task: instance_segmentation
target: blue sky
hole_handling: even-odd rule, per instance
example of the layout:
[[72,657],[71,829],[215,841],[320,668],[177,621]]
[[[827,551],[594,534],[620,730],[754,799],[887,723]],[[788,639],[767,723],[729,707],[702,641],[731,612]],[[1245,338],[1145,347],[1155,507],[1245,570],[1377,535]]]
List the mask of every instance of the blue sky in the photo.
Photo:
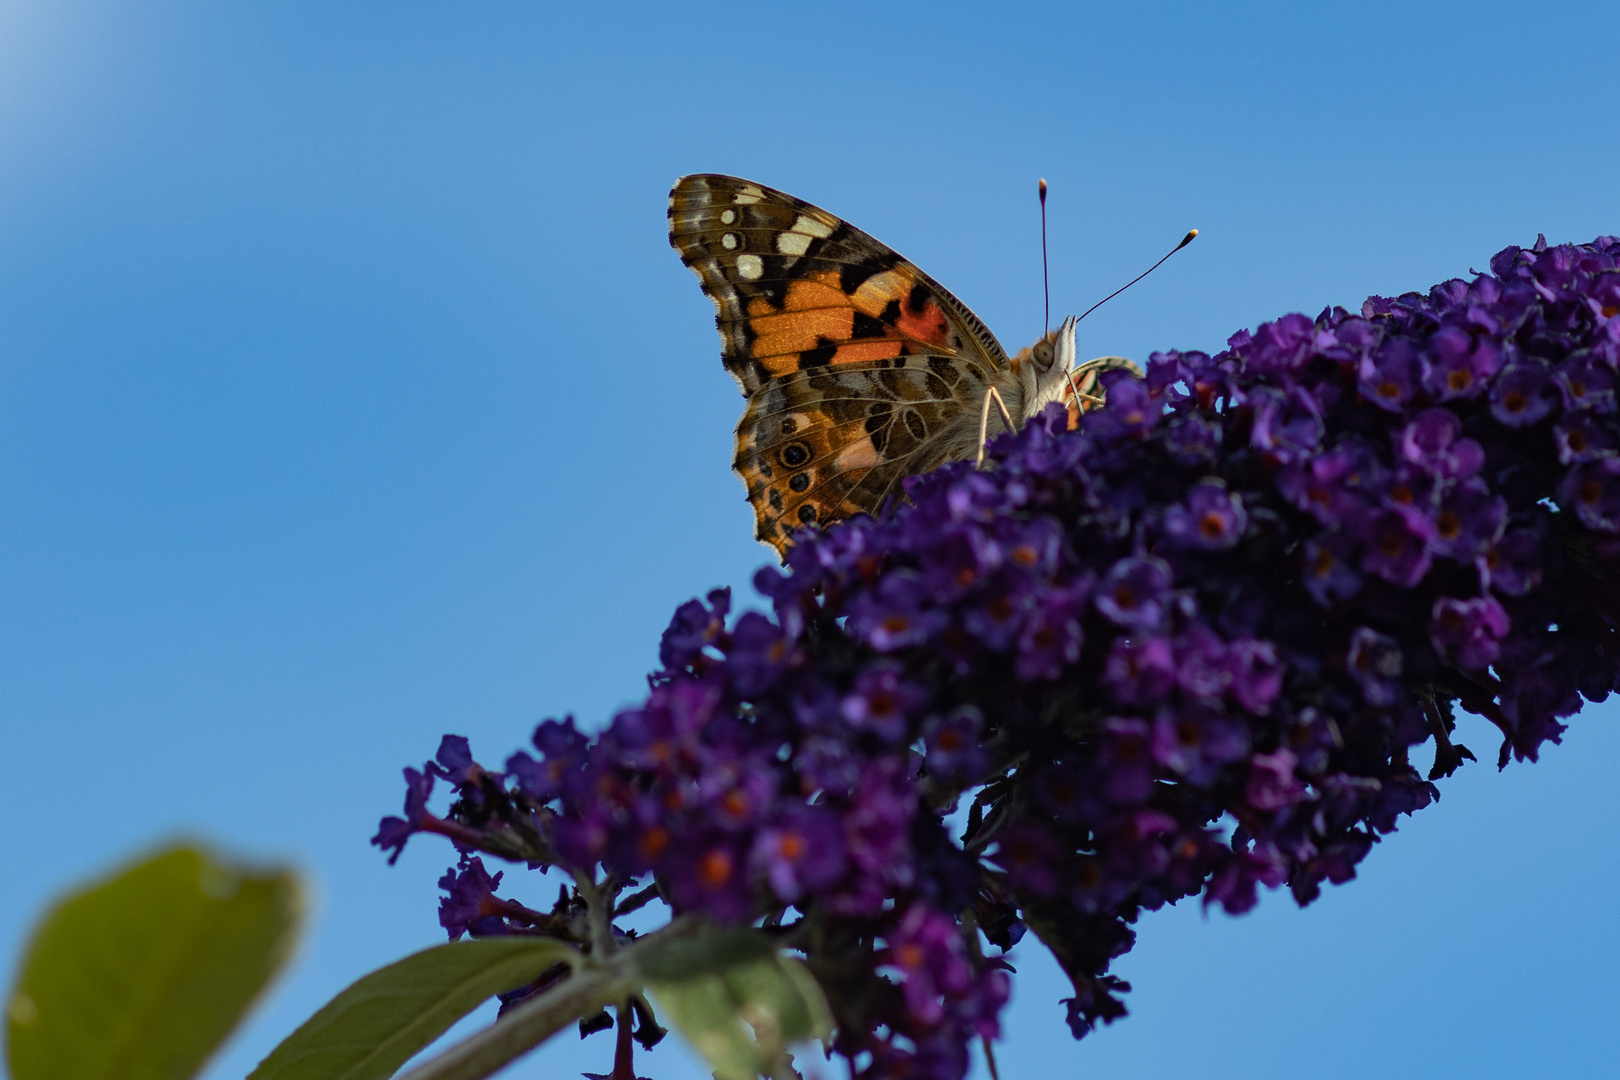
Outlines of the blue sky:
[[[360,973],[437,939],[434,882],[451,853],[419,840],[391,870],[365,841],[402,798],[399,769],[430,756],[442,731],[468,735],[485,760],[502,760],[542,717],[571,711],[593,725],[636,697],[673,606],[720,583],[740,590],[766,558],[728,460],[740,398],[719,364],[710,307],[666,243],[665,192],[683,172],[728,171],[783,188],[855,221],[951,287],[1014,349],[1041,329],[1037,176],[1050,180],[1053,316],[1087,307],[1197,226],[1196,244],[1082,325],[1083,355],[1219,347],[1239,327],[1461,276],[1505,245],[1620,233],[1612,51],[1620,16],[1613,4],[704,4],[142,3],[0,0],[0,749],[4,754],[0,963],[9,972],[27,925],[54,892],[140,847],[181,832],[306,866],[317,887],[316,921],[296,967],[208,1076],[237,1077],[325,999]],[[1302,913],[1277,894],[1241,920],[1184,908],[1149,917],[1119,971],[1134,983],[1131,1018],[1076,1046],[1061,1027],[1059,976],[1036,948],[1020,947],[1005,1075],[1288,1077],[1597,1075],[1611,1068],[1616,990],[1620,733],[1613,703],[1588,709],[1538,766],[1470,766],[1366,863],[1361,877]],[[549,1048],[508,1074],[545,1077],[607,1066],[607,1037]],[[703,1076],[682,1050],[660,1048],[640,1069],[657,1080]],[[1462,737],[1493,758],[1488,725],[1465,717]]]

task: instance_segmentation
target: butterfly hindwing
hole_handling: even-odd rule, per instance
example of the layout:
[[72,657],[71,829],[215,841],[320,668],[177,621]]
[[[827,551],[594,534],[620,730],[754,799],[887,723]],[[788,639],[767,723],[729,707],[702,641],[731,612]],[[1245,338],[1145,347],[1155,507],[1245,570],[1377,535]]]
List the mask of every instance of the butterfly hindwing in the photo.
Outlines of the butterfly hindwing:
[[861,512],[873,513],[896,492],[903,477],[930,470],[945,461],[971,453],[975,436],[971,414],[961,403],[982,397],[985,375],[972,365],[933,357],[922,363],[892,366],[866,362],[800,372],[771,382],[751,397],[737,429],[736,471],[743,477],[756,512],[758,538],[781,548],[795,528],[834,521]]
[[954,296],[893,250],[826,211],[773,189],[731,176],[699,175],[682,178],[670,194],[670,240],[716,307],[723,361],[750,400],[737,430],[736,468],[747,483],[760,539],[783,551],[793,528],[877,510],[903,477],[961,455],[986,386],[1008,365],[1006,354],[989,330]]

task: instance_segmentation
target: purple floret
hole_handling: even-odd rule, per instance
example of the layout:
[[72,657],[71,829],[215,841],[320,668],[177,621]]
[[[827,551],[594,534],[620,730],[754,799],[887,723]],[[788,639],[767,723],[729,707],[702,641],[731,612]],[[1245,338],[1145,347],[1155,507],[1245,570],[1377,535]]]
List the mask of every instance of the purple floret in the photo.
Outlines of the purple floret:
[[1501,642],[1510,629],[1509,617],[1499,601],[1491,596],[1465,600],[1442,596],[1435,602],[1430,621],[1430,636],[1436,651],[1464,670],[1482,670],[1495,661],[1499,655]]
[[1099,584],[1095,598],[1095,605],[1106,617],[1125,629],[1140,632],[1155,629],[1165,617],[1172,572],[1163,560],[1150,556],[1134,556],[1119,561],[1110,568]]
[[1174,546],[1187,549],[1224,550],[1235,546],[1242,538],[1248,519],[1240,497],[1226,490],[1222,483],[1204,483],[1196,486],[1184,502],[1170,507],[1165,513],[1164,528],[1167,540]]

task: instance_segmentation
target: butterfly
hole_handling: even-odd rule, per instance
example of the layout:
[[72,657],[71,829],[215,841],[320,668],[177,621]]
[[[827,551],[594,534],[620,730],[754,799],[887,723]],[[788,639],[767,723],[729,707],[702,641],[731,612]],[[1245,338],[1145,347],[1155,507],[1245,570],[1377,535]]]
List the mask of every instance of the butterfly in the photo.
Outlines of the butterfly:
[[699,174],[680,178],[669,195],[669,240],[715,306],[723,364],[740,385],[747,404],[736,429],[734,469],[743,479],[756,516],[756,537],[784,556],[796,529],[825,525],[859,513],[878,514],[887,500],[900,496],[903,478],[981,454],[985,439],[1017,427],[1055,401],[1067,404],[1073,416],[1102,402],[1101,374],[1134,365],[1119,357],[1103,357],[1076,368],[1074,317],[1010,358],[987,327],[949,291],[889,247],[825,210],[764,185],[725,175]]

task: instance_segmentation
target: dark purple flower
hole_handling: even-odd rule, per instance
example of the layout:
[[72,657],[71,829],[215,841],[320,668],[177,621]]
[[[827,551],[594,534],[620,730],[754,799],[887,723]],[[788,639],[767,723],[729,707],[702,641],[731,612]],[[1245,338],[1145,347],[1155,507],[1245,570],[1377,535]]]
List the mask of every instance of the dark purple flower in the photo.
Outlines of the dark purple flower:
[[655,687],[644,708],[625,710],[617,715],[603,739],[626,762],[642,768],[662,767],[683,750],[690,752],[697,733],[713,719],[722,699],[722,686],[715,680],[687,679]]
[[1131,632],[1147,632],[1157,627],[1163,619],[1173,578],[1169,565],[1155,556],[1131,556],[1115,562],[1103,577],[1096,591],[1095,606],[1106,617]]
[[1085,601],[1089,593],[1088,582],[1066,588],[1048,588],[1036,600],[1019,638],[1015,664],[1016,677],[1024,681],[1058,679],[1066,665],[1079,659],[1084,640],[1081,624]]
[[906,737],[909,718],[928,702],[928,691],[902,678],[904,670],[899,664],[878,663],[858,675],[851,693],[844,697],[840,707],[841,714],[854,728],[871,732],[887,742],[898,742]]
[[1402,691],[1400,681],[1403,671],[1403,657],[1397,641],[1393,638],[1363,626],[1357,628],[1351,635],[1346,665],[1366,701],[1376,707],[1387,707],[1400,699]]
[[1498,658],[1501,640],[1507,636],[1510,624],[1506,611],[1496,599],[1489,596],[1466,600],[1443,596],[1434,603],[1429,629],[1430,638],[1437,652],[1465,670],[1472,671],[1486,668]]
[[1420,513],[1403,507],[1381,511],[1370,516],[1364,523],[1362,538],[1363,549],[1362,570],[1403,588],[1414,587],[1427,572],[1431,563],[1430,543],[1434,530],[1433,524]]
[[1146,721],[1134,718],[1112,718],[1104,721],[1097,762],[1102,770],[1102,794],[1115,803],[1130,805],[1144,801],[1152,792],[1154,776],[1154,762],[1152,746],[1152,730]]
[[1252,445],[1275,461],[1284,464],[1305,459],[1317,450],[1325,430],[1320,409],[1314,398],[1303,388],[1295,387],[1287,391],[1261,386],[1251,396],[1253,419],[1250,437]]
[[1620,532],[1620,458],[1610,457],[1585,463],[1570,469],[1560,484],[1558,495],[1561,504],[1573,510],[1582,524],[1589,528],[1606,533]]
[[1288,748],[1280,748],[1270,754],[1254,754],[1250,759],[1250,771],[1245,793],[1246,802],[1257,810],[1273,812],[1298,802],[1304,793],[1304,787],[1293,774],[1299,761]]
[[918,1022],[925,1025],[937,1024],[944,1018],[945,1006],[943,1000],[964,995],[973,985],[974,973],[959,929],[952,918],[917,903],[907,910],[894,934],[886,962],[898,972],[907,1013]]
[[1228,914],[1239,915],[1253,908],[1257,901],[1257,886],[1275,887],[1286,880],[1287,867],[1278,852],[1237,852],[1213,875],[1205,891],[1204,902],[1206,907],[1212,903],[1220,903]]
[[981,779],[988,764],[988,759],[980,740],[983,723],[982,714],[975,706],[960,706],[947,716],[937,719],[930,724],[925,735],[925,764],[930,776],[945,782],[971,783]]
[[464,736],[444,735],[434,759],[426,765],[427,771],[455,785],[474,783],[484,771],[472,757],[469,742]]
[[508,773],[516,779],[519,789],[538,802],[545,803],[562,795],[564,774],[577,770],[583,762],[588,743],[586,737],[575,728],[574,718],[570,716],[561,721],[547,719],[537,726],[531,741],[542,756],[539,762],[521,750],[510,757],[505,766]]
[[1155,760],[1193,785],[1203,786],[1212,782],[1222,766],[1248,756],[1250,742],[1247,725],[1204,706],[1193,706],[1178,710],[1163,709],[1154,723],[1152,752]]
[[1001,538],[1000,544],[1009,565],[1027,573],[1048,577],[1054,573],[1058,566],[1064,539],[1061,527],[1051,519],[1042,518],[1011,530]]
[[1554,426],[1553,435],[1560,463],[1567,465],[1615,456],[1620,450],[1620,436],[1611,424],[1605,423],[1596,415],[1586,410],[1565,416]]
[[724,622],[730,606],[730,589],[717,589],[708,594],[708,605],[694,599],[680,606],[663,635],[660,647],[660,661],[666,670],[690,666],[698,661],[706,647],[714,644],[724,629]]
[[1600,413],[1610,413],[1616,410],[1615,377],[1613,369],[1590,352],[1572,358],[1559,366],[1554,375],[1554,380],[1562,396],[1565,408],[1569,410],[1589,410]]
[[1365,511],[1368,493],[1383,486],[1386,472],[1370,449],[1359,443],[1348,443],[1299,463],[1286,466],[1277,475],[1277,488],[1295,507],[1312,515],[1322,526],[1335,527],[1354,521]]
[[1229,675],[1229,691],[1233,700],[1241,707],[1258,716],[1265,715],[1282,690],[1282,671],[1272,642],[1252,639],[1239,639],[1229,643],[1225,653],[1225,660]]
[[1175,680],[1189,696],[1216,699],[1223,697],[1229,689],[1232,675],[1232,667],[1229,661],[1227,642],[1219,635],[1202,624],[1195,624],[1176,640],[1175,647],[1176,657]]
[[1550,374],[1544,365],[1531,361],[1512,364],[1496,379],[1489,396],[1492,416],[1499,422],[1510,427],[1523,427],[1537,423],[1551,413],[1559,400]]
[[766,880],[776,897],[786,903],[795,903],[807,893],[826,888],[843,876],[846,869],[842,825],[831,811],[818,807],[798,807],[787,811],[758,833],[752,849],[752,863]]
[[775,622],[756,612],[748,612],[741,616],[732,632],[730,645],[726,652],[727,669],[737,693],[746,697],[761,693],[770,687],[793,660],[791,645]]
[[828,734],[813,734],[805,739],[798,754],[800,786],[807,796],[823,791],[835,796],[848,797],[859,783],[862,756],[849,738]]
[[909,827],[917,806],[917,791],[906,774],[905,764],[892,757],[874,759],[864,767],[848,812],[844,816],[846,854],[859,873],[852,889],[831,898],[834,907],[847,914],[869,914],[882,908],[885,884],[906,886],[913,880],[909,851]]
[[1501,368],[1503,357],[1500,345],[1488,337],[1459,326],[1447,326],[1438,331],[1430,341],[1430,362],[1424,383],[1436,400],[1442,401],[1478,396],[1491,376]]
[[404,774],[407,790],[405,802],[405,818],[386,817],[381,820],[378,831],[371,840],[371,844],[391,853],[388,861],[391,866],[398,860],[409,837],[421,829],[430,816],[426,805],[434,786],[434,777],[430,774],[406,767]]
[[898,572],[884,577],[876,590],[861,593],[854,602],[849,618],[851,631],[880,652],[889,652],[923,643],[945,625],[945,616],[939,610],[928,607],[929,594],[923,583],[914,576]]
[[1484,463],[1483,449],[1476,440],[1460,437],[1462,425],[1457,415],[1448,408],[1434,407],[1421,412],[1403,429],[1397,442],[1396,449],[1401,458],[1434,476],[1445,479],[1460,479],[1477,473]]
[[1057,888],[1056,867],[1063,853],[1048,831],[1032,823],[1022,822],[1009,828],[997,837],[997,851],[989,860],[1005,869],[1012,888],[1050,896]]
[[1469,563],[1490,549],[1502,534],[1506,522],[1508,507],[1505,499],[1492,493],[1484,484],[1477,481],[1468,481],[1453,488],[1444,498],[1434,518],[1434,535],[1431,542],[1434,553]]
[[1208,464],[1215,460],[1220,448],[1222,439],[1222,428],[1196,413],[1181,415],[1166,427],[1164,438],[1165,449],[1176,463],[1186,467],[1196,467]]
[[1392,338],[1385,341],[1376,354],[1364,357],[1358,365],[1358,387],[1364,398],[1380,408],[1391,412],[1402,413],[1423,379],[1423,363],[1415,347],[1403,338]]
[[981,591],[975,602],[963,612],[962,623],[967,632],[990,649],[1000,652],[1009,650],[1021,632],[1026,617],[1034,601],[1033,594],[1018,587],[1011,574],[996,578],[987,589]]
[[1285,730],[1285,743],[1298,759],[1300,769],[1308,776],[1317,776],[1327,770],[1333,753],[1343,748],[1344,742],[1338,726],[1332,718],[1321,713],[1314,707],[1306,706]]
[[1172,391],[1172,397],[1184,395],[1192,380],[1192,372],[1180,353],[1152,352],[1148,359],[1145,381],[1149,392],[1156,396],[1163,396],[1166,391]]
[[1163,637],[1149,636],[1136,639],[1121,637],[1115,639],[1105,663],[1103,679],[1116,700],[1123,704],[1151,704],[1157,702],[1176,684],[1176,667],[1171,643]]
[[777,774],[768,764],[756,758],[734,756],[724,752],[714,752],[695,786],[697,798],[702,801],[709,821],[721,828],[730,831],[745,831],[756,825],[771,808],[778,785]]
[[967,592],[1000,567],[1003,561],[1002,546],[976,525],[955,526],[920,554],[920,561],[928,588],[937,596],[950,598]]
[[504,917],[514,913],[528,913],[522,906],[495,896],[494,891],[500,883],[504,873],[489,874],[479,856],[463,857],[460,870],[448,870],[437,883],[447,894],[439,902],[439,922],[453,942],[468,933],[478,936],[497,936],[510,932]]
[[1329,533],[1307,541],[1303,548],[1303,580],[1305,587],[1315,601],[1323,607],[1332,607],[1336,601],[1348,600],[1358,592],[1361,586],[1361,576],[1353,566],[1354,544],[1345,533]]
[[1510,596],[1524,596],[1540,584],[1543,572],[1540,554],[1540,542],[1535,532],[1527,529],[1509,531],[1478,562],[1483,581],[1494,591]]
[[1237,545],[1247,526],[1247,516],[1241,497],[1226,490],[1224,482],[1202,482],[1193,487],[1184,503],[1172,506],[1165,512],[1164,525],[1166,537],[1173,546],[1188,549],[1225,550]]
[[1162,411],[1161,404],[1152,398],[1144,381],[1128,377],[1109,379],[1105,406],[1085,415],[1083,422],[1085,430],[1104,440],[1140,440],[1146,437],[1155,425]]
[[676,910],[700,912],[721,923],[732,923],[747,919],[752,910],[746,861],[731,839],[727,838],[693,844],[681,851],[678,857],[665,860],[664,875],[669,887],[671,901]]
[[1258,327],[1245,351],[1245,367],[1252,371],[1273,376],[1286,375],[1302,366],[1315,350],[1316,336],[1314,324],[1306,316],[1291,314]]
[[559,815],[552,825],[553,841],[560,860],[566,865],[574,867],[592,868],[607,856],[613,839],[611,814],[605,805],[590,804],[581,811]]
[[1075,979],[1077,994],[1073,997],[1060,999],[1060,1003],[1065,1005],[1065,1019],[1073,1038],[1079,1041],[1102,1024],[1109,1024],[1127,1014],[1125,1006],[1110,990],[1126,991],[1130,986],[1112,975],[1095,978],[1083,976]]
[[1417,466],[1403,462],[1387,478],[1381,501],[1385,506],[1397,509],[1407,509],[1426,514],[1434,507],[1445,482]]

